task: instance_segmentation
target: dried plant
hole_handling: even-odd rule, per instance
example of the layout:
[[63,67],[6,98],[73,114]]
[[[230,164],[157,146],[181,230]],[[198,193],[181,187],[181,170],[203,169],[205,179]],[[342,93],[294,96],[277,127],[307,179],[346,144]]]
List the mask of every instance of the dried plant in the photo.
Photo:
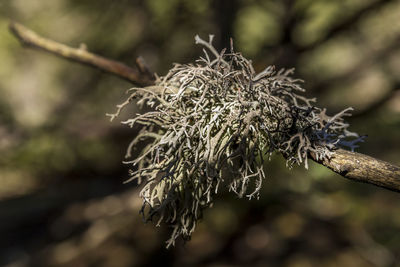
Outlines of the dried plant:
[[[172,237],[167,241],[167,246],[173,245],[177,237],[190,238],[204,209],[211,206],[220,186],[224,184],[240,197],[258,198],[262,182],[265,177],[264,162],[274,152],[280,152],[285,158],[289,167],[295,164],[304,164],[307,169],[308,153],[313,153],[319,159],[330,158],[332,150],[341,145],[353,150],[363,138],[347,130],[348,125],[343,119],[352,109],[348,108],[332,117],[326,115],[326,110],[314,106],[315,99],[308,99],[301,95],[305,90],[300,86],[302,81],[291,77],[293,69],[276,71],[272,65],[257,74],[249,60],[234,51],[232,44],[229,52],[223,51],[219,54],[212,45],[212,35],[207,43],[196,35],[195,42],[205,47],[203,56],[193,64],[184,65],[176,64],[165,77],[158,78],[155,87],[139,88],[132,88],[128,99],[118,107],[117,113],[110,115],[112,120],[117,117],[122,109],[134,99],[139,99],[137,104],[152,108],[152,111],[134,115],[122,123],[132,127],[136,124],[142,125],[140,133],[133,139],[127,150],[125,164],[132,164],[131,179],[144,184],[140,194],[143,199],[142,214],[146,220],[156,219],[158,226],[163,221],[173,227]],[[139,151],[134,151],[138,144],[147,140],[145,147]],[[132,159],[133,154],[140,154]]]

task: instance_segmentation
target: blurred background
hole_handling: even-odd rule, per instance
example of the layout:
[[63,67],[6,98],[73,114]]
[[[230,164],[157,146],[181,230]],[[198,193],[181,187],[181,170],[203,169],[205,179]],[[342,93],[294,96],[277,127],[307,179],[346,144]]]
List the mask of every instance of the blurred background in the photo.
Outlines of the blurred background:
[[308,171],[301,166],[288,171],[281,156],[277,154],[266,166],[268,173],[260,200],[247,201],[226,193],[218,196],[214,208],[207,210],[191,241],[166,250],[164,241],[169,237],[170,229],[143,223],[139,211],[141,203],[135,183],[123,184],[128,175],[128,167],[121,163],[127,146],[138,130],[126,128],[117,122],[110,123],[105,113],[115,112],[115,105],[125,99],[125,92],[132,84],[97,70],[41,52],[23,48],[6,28],[11,18],[48,37],[75,47],[83,43],[93,52],[133,65],[139,54],[157,74],[164,75],[174,62],[184,63],[191,62],[201,54],[201,49],[193,43],[196,33],[204,39],[215,33],[215,45],[219,48],[227,47],[232,36],[236,49],[252,60],[257,71],[272,63],[279,67],[296,67],[296,76],[305,80],[306,96],[318,98],[318,106],[326,107],[331,115],[349,106],[355,107],[354,116],[348,119],[352,130],[370,136],[358,151],[400,165],[400,0],[220,0],[82,0],[0,0],[0,266],[16,267],[29,266],[210,266],[214,267],[243,266],[277,266],[298,267],[321,266],[400,266],[400,194],[369,185],[349,181],[312,162]]

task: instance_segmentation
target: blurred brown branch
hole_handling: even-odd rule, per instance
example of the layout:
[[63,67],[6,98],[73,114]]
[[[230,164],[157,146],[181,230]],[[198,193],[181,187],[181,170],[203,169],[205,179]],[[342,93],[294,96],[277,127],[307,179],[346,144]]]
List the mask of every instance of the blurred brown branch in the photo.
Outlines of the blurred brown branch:
[[368,106],[362,110],[359,111],[353,114],[353,117],[360,117],[367,116],[375,112],[380,108],[386,104],[392,99],[394,98],[396,94],[400,89],[400,83],[395,83],[388,92],[379,99],[372,103]]
[[393,0],[378,0],[370,3],[365,6],[352,15],[342,21],[333,27],[328,31],[326,35],[319,40],[307,46],[300,48],[300,52],[303,52],[311,50],[331,39],[335,36],[339,34],[352,28],[356,24],[358,23],[360,19],[370,12],[374,11],[384,5],[388,3],[393,2]]
[[[140,68],[139,72],[119,62],[101,57],[88,52],[82,48],[78,49],[72,48],[67,46],[42,37],[18,23],[11,23],[10,28],[13,34],[25,45],[43,50],[54,54],[80,63],[87,64],[113,74],[141,86],[148,86],[154,84],[154,80],[150,76],[147,68],[144,63],[139,59],[137,63]],[[314,155],[310,155],[316,162],[330,169],[344,177],[355,181],[368,183],[388,189],[393,191],[400,192],[400,167],[388,163],[362,154],[339,149],[334,151],[332,157],[328,160],[317,160]],[[150,90],[154,87],[148,87]]]
[[[332,77],[327,78],[321,81],[316,82],[312,87],[312,92],[317,98],[323,94],[326,94],[328,90],[334,88],[337,83],[340,82],[340,83],[352,81],[356,79],[361,74],[366,71],[373,66],[387,62],[390,57],[397,51],[400,46],[400,35],[398,35],[392,42],[385,47],[379,50],[371,51],[364,56],[361,60],[350,69],[344,73],[339,74]],[[395,73],[393,76],[396,77]]]
[[140,72],[122,63],[102,57],[87,51],[84,47],[78,48],[73,48],[46,38],[40,36],[31,30],[20,24],[12,21],[9,26],[11,31],[20,41],[24,45],[28,47],[40,49],[64,58],[91,66],[112,74],[129,81],[140,86],[147,86],[153,84],[153,80],[151,75]]

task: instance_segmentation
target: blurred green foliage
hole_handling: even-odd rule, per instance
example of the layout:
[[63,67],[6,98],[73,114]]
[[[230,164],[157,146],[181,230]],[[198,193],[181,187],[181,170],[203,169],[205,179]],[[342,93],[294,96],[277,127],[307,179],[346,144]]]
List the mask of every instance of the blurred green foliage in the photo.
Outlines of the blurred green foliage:
[[300,167],[287,171],[283,160],[277,156],[267,163],[269,172],[259,201],[238,200],[227,194],[217,199],[216,205],[208,212],[189,243],[165,251],[163,242],[168,235],[168,228],[155,229],[151,224],[143,224],[138,213],[141,205],[135,185],[122,183],[127,176],[127,169],[121,164],[126,146],[139,129],[128,130],[116,123],[110,123],[104,114],[113,111],[115,103],[120,103],[131,84],[96,70],[60,59],[40,52],[24,49],[6,28],[10,19],[21,22],[43,35],[75,47],[84,42],[90,51],[134,65],[135,58],[141,54],[154,72],[164,75],[174,62],[187,63],[202,53],[193,40],[196,33],[205,38],[210,34],[216,34],[216,46],[220,48],[229,45],[229,38],[233,37],[235,48],[251,58],[259,71],[271,63],[281,67],[296,67],[296,76],[305,79],[306,96],[317,96],[319,105],[327,107],[331,114],[348,106],[356,107],[355,116],[350,119],[352,130],[370,135],[359,151],[395,163],[400,164],[400,50],[400,2],[393,0],[348,0],[344,1],[312,0],[222,0],[218,1],[190,0],[118,0],[78,1],[0,0],[0,223],[0,265],[9,266],[342,266],[400,266],[400,195],[372,186],[348,181],[311,162],[309,172]]

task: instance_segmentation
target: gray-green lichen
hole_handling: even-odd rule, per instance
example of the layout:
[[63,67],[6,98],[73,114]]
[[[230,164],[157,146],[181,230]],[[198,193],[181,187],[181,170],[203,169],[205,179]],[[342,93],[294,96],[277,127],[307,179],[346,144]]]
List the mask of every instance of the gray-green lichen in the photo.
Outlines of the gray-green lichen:
[[[299,80],[291,77],[293,69],[276,71],[273,65],[256,74],[251,62],[238,53],[234,52],[232,46],[229,52],[223,51],[219,54],[212,45],[212,38],[207,42],[196,36],[195,42],[204,46],[204,55],[193,64],[175,64],[166,76],[157,79],[155,86],[146,88],[132,88],[128,99],[118,107],[117,113],[110,115],[113,120],[119,112],[134,99],[138,99],[137,104],[151,108],[152,111],[136,114],[122,123],[132,127],[137,124],[142,127],[140,132],[129,145],[126,156],[126,164],[132,164],[131,179],[143,185],[140,195],[143,200],[142,214],[146,220],[156,220],[158,226],[162,221],[174,228],[171,237],[167,242],[167,246],[174,244],[177,237],[190,238],[205,208],[210,207],[222,184],[240,197],[257,198],[265,175],[264,162],[274,152],[280,152],[285,158],[289,167],[295,164],[304,164],[307,169],[308,153],[314,153],[317,158],[329,158],[333,149],[338,146],[344,146],[353,150],[363,138],[347,130],[348,125],[342,118],[349,115],[350,107],[332,117],[326,115],[326,110],[314,106],[315,99],[308,99],[301,95],[304,91]],[[135,151],[138,142],[147,144],[139,151]]]

